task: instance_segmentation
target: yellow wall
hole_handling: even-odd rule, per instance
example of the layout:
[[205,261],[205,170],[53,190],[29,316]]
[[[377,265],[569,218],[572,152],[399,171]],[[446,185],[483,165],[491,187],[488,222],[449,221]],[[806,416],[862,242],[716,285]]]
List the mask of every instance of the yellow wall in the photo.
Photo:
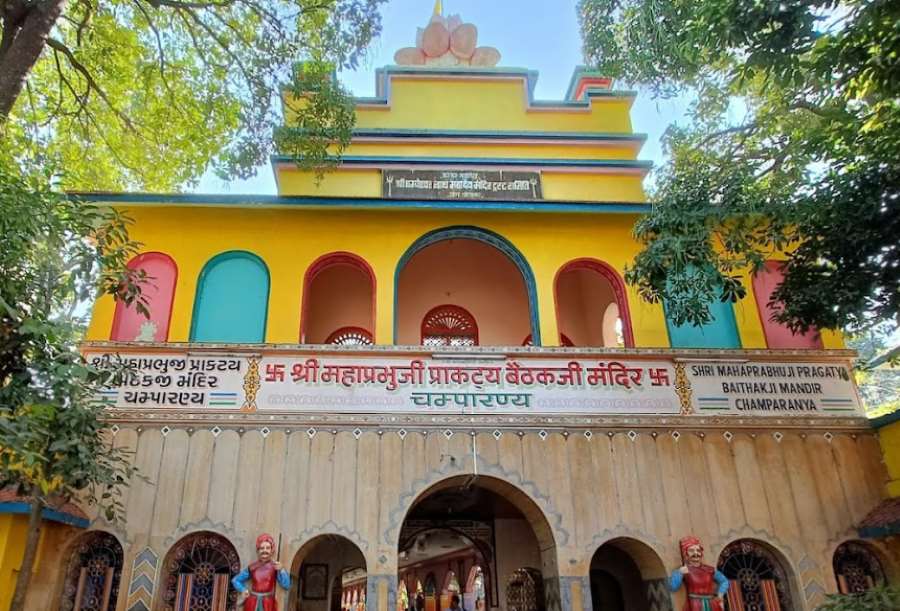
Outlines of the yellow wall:
[[[543,194],[546,200],[561,202],[644,202],[646,198],[643,191],[641,175],[566,173],[543,170],[542,175]],[[278,182],[279,192],[284,195],[301,195],[331,197],[358,197],[377,198],[382,196],[382,179],[380,169],[341,169],[328,172],[320,179],[308,172],[302,172],[293,167],[279,166],[278,171]]]
[[[379,128],[463,130],[630,133],[632,129],[629,111],[632,102],[630,98],[615,97],[594,99],[590,107],[529,108],[524,77],[511,77],[502,79],[481,77],[474,75],[470,79],[446,78],[434,75],[425,77],[394,74],[391,78],[389,102],[387,106],[368,105],[362,104],[357,107],[357,128]],[[293,102],[288,101],[285,107],[286,120],[289,125],[295,120],[290,108]]]
[[6,611],[9,607],[11,602],[16,580],[23,556],[26,536],[28,517],[23,515],[5,513],[0,515],[0,611]]
[[886,491],[889,497],[900,497],[900,421],[884,426],[879,429],[879,438],[883,452],[885,465],[886,465],[889,477],[889,481],[886,487]]
[[[132,236],[144,244],[144,250],[165,252],[175,259],[179,269],[169,341],[188,341],[196,283],[203,265],[218,253],[239,248],[256,253],[268,264],[272,281],[266,338],[269,343],[297,343],[299,338],[302,280],[307,267],[320,256],[336,251],[351,251],[368,261],[376,274],[376,343],[392,344],[394,275],[399,258],[414,241],[431,230],[454,225],[475,225],[502,235],[521,251],[533,269],[537,288],[541,332],[545,345],[555,345],[557,336],[554,297],[554,278],[559,268],[572,259],[590,257],[605,261],[620,272],[639,250],[629,234],[636,216],[624,214],[597,215],[435,211],[369,211],[363,210],[321,211],[272,209],[154,208],[148,207],[129,210],[136,221]],[[627,289],[637,347],[664,347],[669,345],[661,306],[642,302],[632,287]],[[734,306],[744,348],[766,348],[761,323],[752,294]],[[98,300],[87,339],[108,340],[115,306],[110,297]]]

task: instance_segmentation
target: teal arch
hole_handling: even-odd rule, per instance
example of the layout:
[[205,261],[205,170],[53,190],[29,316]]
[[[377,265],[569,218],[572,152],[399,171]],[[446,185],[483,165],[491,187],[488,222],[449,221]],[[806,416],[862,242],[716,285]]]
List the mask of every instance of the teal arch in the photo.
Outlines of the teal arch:
[[194,306],[190,336],[191,342],[232,343],[263,343],[265,337],[270,281],[269,271],[263,260],[255,254],[244,251],[229,251],[218,254],[208,261],[199,276]]
[[439,242],[451,239],[470,239],[477,240],[498,249],[514,263],[522,275],[525,284],[528,300],[531,335],[535,346],[542,346],[539,325],[536,285],[531,267],[520,251],[504,237],[489,230],[474,226],[451,226],[433,230],[419,237],[404,253],[398,261],[394,276],[393,341],[396,342],[399,321],[398,316],[398,295],[400,273],[411,258],[422,249]]
[[688,324],[676,326],[669,317],[666,308],[666,322],[671,348],[703,348],[736,349],[742,348],[732,304],[728,302],[716,301],[709,306],[712,319],[710,323],[699,326]]

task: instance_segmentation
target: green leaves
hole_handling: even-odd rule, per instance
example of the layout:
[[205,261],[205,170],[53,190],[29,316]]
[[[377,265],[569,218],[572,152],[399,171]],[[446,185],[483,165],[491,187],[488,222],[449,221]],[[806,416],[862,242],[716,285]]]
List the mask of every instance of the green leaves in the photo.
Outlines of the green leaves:
[[[799,332],[814,327],[859,329],[900,315],[900,78],[900,5],[882,0],[840,3],[830,0],[743,2],[736,0],[674,1],[664,8],[659,0],[583,0],[580,5],[586,55],[611,75],[644,85],[658,95],[689,93],[696,97],[690,127],[668,130],[665,143],[670,160],[656,175],[652,213],[635,225],[635,238],[645,246],[626,275],[646,300],[666,300],[668,313],[679,323],[701,324],[709,319],[708,305],[715,299],[738,300],[746,294],[741,272],[758,270],[766,259],[786,260],[785,280],[774,295],[784,305],[777,318]],[[666,19],[650,19],[664,10]]]
[[827,601],[818,607],[816,611],[891,611],[900,608],[900,589],[895,586],[880,586],[858,594],[835,594],[827,595]]
[[85,303],[101,291],[146,307],[141,288],[145,275],[126,269],[128,260],[137,252],[138,245],[128,238],[128,219],[117,212],[70,199],[54,190],[45,175],[0,161],[0,487],[13,484],[23,494],[46,503],[76,496],[117,511],[118,487],[134,473],[124,453],[109,446],[104,433],[103,410],[94,397],[115,371],[98,370],[88,364],[76,348],[84,325],[77,312],[87,310]]
[[[140,0],[86,0],[68,3],[13,110],[6,132],[0,136],[20,156],[57,159],[65,169],[63,184],[67,189],[172,191],[193,185],[209,167],[226,177],[249,177],[273,152],[273,131],[282,124],[280,90],[290,79],[294,62],[307,61],[352,67],[380,28],[380,0],[237,0],[230,2],[193,3]],[[321,110],[309,117],[326,120],[324,129],[343,130],[344,122],[329,121],[329,113]],[[341,115],[346,100],[328,96],[320,99],[320,106],[335,101]]]

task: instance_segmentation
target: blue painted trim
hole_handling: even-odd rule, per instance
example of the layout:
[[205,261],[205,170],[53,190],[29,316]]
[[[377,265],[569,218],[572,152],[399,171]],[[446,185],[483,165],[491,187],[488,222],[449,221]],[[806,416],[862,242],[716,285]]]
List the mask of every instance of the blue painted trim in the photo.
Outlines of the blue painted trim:
[[[417,157],[413,158],[401,156],[355,156],[347,155],[340,158],[340,165],[376,164],[383,165],[397,164],[402,165],[450,165],[473,166],[489,166],[496,165],[526,167],[569,167],[592,168],[615,168],[649,170],[653,168],[653,163],[649,161],[630,160],[584,159],[545,159],[499,158],[447,157]],[[271,157],[272,163],[294,163],[295,159],[290,156],[276,155]]]
[[[427,129],[383,128],[357,128],[352,131],[353,138],[378,137],[387,137],[403,139],[407,138],[412,139],[422,138],[437,139],[474,138],[489,140],[500,140],[513,139],[542,141],[543,140],[572,140],[594,142],[614,141],[619,142],[631,142],[644,143],[648,138],[647,134],[639,133],[585,132],[520,131],[482,130],[449,130]],[[286,128],[295,131],[304,131],[297,128]]]
[[[737,323],[737,317],[734,311],[734,304],[729,302],[734,323],[734,330],[738,345],[735,347],[722,348],[711,346],[703,346],[702,348],[733,350],[738,350],[743,349],[742,339],[739,326]],[[667,338],[669,343],[669,347],[675,349],[696,349],[694,348],[686,348],[673,345],[672,338],[672,330],[675,325],[674,324],[669,317],[665,302],[663,301],[664,316],[666,324]],[[712,324],[715,324],[715,319]]]
[[879,429],[883,427],[900,421],[900,409],[896,410],[896,411],[873,418],[869,422],[874,429]]
[[[89,522],[87,519],[75,516],[67,513],[47,508],[42,509],[42,517],[47,520],[66,524],[80,528],[88,528]],[[30,503],[20,502],[4,502],[0,504],[0,513],[17,514],[30,514],[31,508]]]
[[70,192],[69,198],[97,203],[159,206],[204,206],[245,208],[300,207],[319,209],[407,209],[530,212],[551,212],[641,214],[649,212],[651,203],[622,202],[484,201],[440,200],[391,200],[379,198],[357,198],[215,194],[178,194]]
[[884,538],[895,535],[900,534],[900,521],[877,527],[863,527],[858,530],[859,535],[863,538],[875,539]]
[[497,248],[515,264],[522,275],[528,297],[531,332],[534,346],[542,346],[540,331],[536,285],[533,273],[523,254],[506,238],[489,230],[474,226],[451,226],[433,230],[419,237],[401,256],[396,267],[394,279],[394,300],[393,341],[396,345],[399,322],[398,313],[399,283],[400,274],[405,265],[416,253],[433,244],[450,239],[473,239]]
[[219,261],[223,259],[238,257],[245,257],[254,260],[260,264],[265,272],[267,281],[266,294],[265,314],[262,331],[262,343],[264,343],[266,338],[269,309],[269,304],[271,289],[271,274],[267,265],[263,259],[254,253],[248,251],[236,249],[222,252],[209,259],[204,265],[198,277],[193,300],[191,325],[189,332],[189,341],[194,342],[197,320],[197,315],[199,303],[199,292],[208,271]]

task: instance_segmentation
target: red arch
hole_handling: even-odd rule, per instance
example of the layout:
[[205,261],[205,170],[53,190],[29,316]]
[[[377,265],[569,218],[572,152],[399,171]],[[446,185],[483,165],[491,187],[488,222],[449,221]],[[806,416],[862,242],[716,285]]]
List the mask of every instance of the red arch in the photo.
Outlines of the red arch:
[[162,278],[153,273],[148,273],[148,283],[142,287],[142,292],[147,299],[150,312],[149,320],[139,313],[133,306],[126,306],[122,301],[117,301],[110,336],[111,341],[135,341],[135,325],[148,321],[158,323],[157,341],[162,342],[168,341],[168,337],[178,276],[178,267],[173,258],[165,253],[154,251],[149,251],[135,256],[128,262],[127,267],[132,270],[142,268],[146,263],[157,261],[165,266],[171,277]]
[[634,340],[632,324],[624,282],[616,270],[605,262],[591,258],[579,258],[565,263],[557,272],[554,278],[554,305],[558,329],[560,324],[559,309],[558,280],[563,273],[579,269],[587,269],[599,274],[611,284],[619,311],[619,316],[622,322],[622,331],[625,347],[634,348]]
[[374,344],[376,338],[375,329],[377,325],[376,312],[377,295],[376,290],[377,285],[374,270],[366,260],[355,254],[344,251],[338,251],[320,256],[308,267],[304,277],[301,309],[300,332],[300,342],[305,343],[306,325],[309,303],[310,287],[314,279],[324,270],[335,265],[348,265],[364,272],[369,277],[371,285],[371,317],[372,325],[371,336]]

